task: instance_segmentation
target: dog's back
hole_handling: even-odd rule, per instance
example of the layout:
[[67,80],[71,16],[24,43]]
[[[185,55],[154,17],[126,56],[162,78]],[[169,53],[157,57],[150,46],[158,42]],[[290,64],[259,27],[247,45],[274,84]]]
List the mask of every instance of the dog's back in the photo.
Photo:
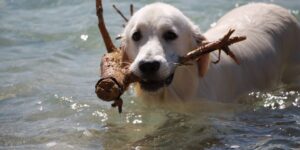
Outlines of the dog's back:
[[[233,10],[228,13],[217,22],[217,25],[205,33],[205,37],[210,41],[215,40],[227,32],[229,28],[236,29],[235,35],[247,35],[247,40],[238,44],[236,44],[230,47],[237,56],[241,62],[241,64],[237,65],[228,57],[222,54],[220,63],[216,65],[210,65],[210,69],[203,79],[200,82],[199,96],[210,99],[225,100],[231,100],[242,94],[244,94],[253,90],[264,90],[274,86],[282,81],[291,83],[292,81],[294,84],[297,77],[300,82],[300,27],[296,18],[285,9],[275,5],[258,3],[256,4],[249,4]],[[212,60],[217,59],[217,52],[211,54]]]

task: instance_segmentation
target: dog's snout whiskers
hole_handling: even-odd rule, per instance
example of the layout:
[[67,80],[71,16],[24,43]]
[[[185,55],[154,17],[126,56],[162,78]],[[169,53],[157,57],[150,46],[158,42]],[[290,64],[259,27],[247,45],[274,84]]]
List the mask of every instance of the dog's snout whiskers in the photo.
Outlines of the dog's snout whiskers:
[[170,63],[176,66],[181,66],[192,65],[192,63],[183,63],[185,64],[178,62],[172,62]]

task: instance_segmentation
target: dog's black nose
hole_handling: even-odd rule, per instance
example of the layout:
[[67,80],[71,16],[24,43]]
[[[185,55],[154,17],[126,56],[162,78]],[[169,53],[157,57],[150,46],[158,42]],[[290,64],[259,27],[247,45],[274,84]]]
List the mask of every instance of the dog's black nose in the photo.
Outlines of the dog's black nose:
[[139,68],[142,73],[146,75],[150,75],[155,73],[159,70],[160,66],[160,62],[158,61],[141,61],[139,64]]

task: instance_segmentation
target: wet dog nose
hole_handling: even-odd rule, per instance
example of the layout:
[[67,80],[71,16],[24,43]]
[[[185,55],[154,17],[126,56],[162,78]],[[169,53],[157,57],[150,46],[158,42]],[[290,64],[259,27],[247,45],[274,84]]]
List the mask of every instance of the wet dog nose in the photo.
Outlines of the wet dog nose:
[[158,61],[141,61],[139,64],[139,68],[142,73],[147,75],[156,73],[159,69],[160,67],[160,62]]

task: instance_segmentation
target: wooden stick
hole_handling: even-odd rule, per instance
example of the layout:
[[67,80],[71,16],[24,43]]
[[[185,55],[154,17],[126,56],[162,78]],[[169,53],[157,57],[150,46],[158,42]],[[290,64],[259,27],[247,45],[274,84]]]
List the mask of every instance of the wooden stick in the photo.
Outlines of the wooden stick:
[[110,36],[105,25],[103,14],[102,0],[96,0],[96,12],[98,19],[98,27],[100,31],[101,35],[103,39],[108,53],[112,52],[116,50],[116,48],[112,41]]
[[133,16],[134,12],[134,8],[133,4],[130,4],[130,15]]
[[[103,70],[106,68],[103,66],[110,66],[108,65],[112,63],[115,63],[113,62],[120,58],[118,57],[110,61],[105,61],[105,56],[103,56],[101,63],[101,73],[102,81],[101,78],[97,84],[96,84],[96,92],[98,97],[103,100],[108,100],[109,98],[110,97],[106,97],[105,93],[115,93],[114,90],[116,87],[110,89],[112,90],[108,90],[110,86],[114,86],[116,84],[121,81],[113,82],[116,80],[109,80],[108,77],[110,76],[114,77],[110,79],[116,78],[119,73],[117,68],[121,68],[119,67],[121,66],[115,65],[117,71],[113,71],[113,66],[111,70],[112,70],[111,74],[106,73],[110,71]],[[106,47],[107,52],[107,55],[111,56],[108,58],[113,58],[113,56],[117,56],[121,52],[119,48],[118,50],[113,43],[105,25],[103,14],[102,0],[96,0],[96,11],[98,19],[98,27]],[[122,100],[119,95],[117,98],[114,98],[114,103],[111,105],[114,107],[118,107],[119,113],[123,112],[122,111],[122,104],[123,104]],[[97,88],[98,87],[97,85],[102,85],[104,84],[106,88],[106,90],[100,89],[102,88]]]
[[108,53],[103,56],[101,60],[101,78],[96,85],[96,93],[99,98],[105,101],[113,101],[119,98],[123,93],[128,88],[129,84],[135,82],[139,80],[135,75],[130,72],[128,68],[130,64],[125,63],[125,65],[122,60],[123,55],[121,51],[117,51],[113,53]]
[[128,20],[122,12],[113,4],[112,6],[121,17],[127,22],[128,22]]

